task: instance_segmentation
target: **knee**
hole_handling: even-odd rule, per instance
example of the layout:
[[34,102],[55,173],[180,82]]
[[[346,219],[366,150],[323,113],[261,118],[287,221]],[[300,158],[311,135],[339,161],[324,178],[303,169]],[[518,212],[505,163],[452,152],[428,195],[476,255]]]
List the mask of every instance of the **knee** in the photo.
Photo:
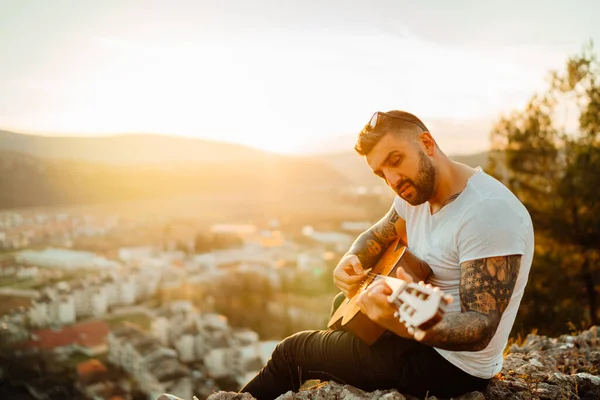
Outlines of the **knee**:
[[299,332],[286,338],[278,344],[275,348],[273,352],[272,358],[282,360],[287,363],[292,363],[301,349],[311,331],[302,331],[304,332]]

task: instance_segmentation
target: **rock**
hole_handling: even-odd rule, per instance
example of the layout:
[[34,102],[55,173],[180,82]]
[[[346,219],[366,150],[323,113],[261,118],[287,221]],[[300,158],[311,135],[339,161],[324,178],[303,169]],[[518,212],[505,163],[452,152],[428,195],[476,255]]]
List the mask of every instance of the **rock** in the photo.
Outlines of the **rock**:
[[541,368],[545,367],[544,366],[541,362],[534,358],[530,360],[529,363],[535,367]]
[[[564,335],[557,338],[548,338],[544,336],[528,335],[522,346],[512,345],[509,354],[505,357],[502,371],[492,379],[484,392],[470,392],[451,400],[528,400],[535,399],[556,400],[560,399],[579,400],[600,399],[600,353],[600,343],[597,326],[576,335]],[[334,382],[312,383],[297,393],[290,391],[280,396],[276,400],[422,400],[410,395],[402,394],[395,390],[379,390],[369,393],[348,385],[344,385]],[[219,392],[210,396],[207,400],[253,400],[253,396],[231,392]],[[430,395],[427,400],[443,400]]]
[[483,393],[475,391],[476,392],[471,392],[460,396],[455,399],[456,400],[484,400],[486,399]]
[[588,373],[577,373],[575,377],[577,385],[577,389],[580,399],[585,400],[600,399],[600,377],[592,375]]
[[289,391],[284,394],[278,397],[276,400],[289,400],[293,399],[294,395],[294,393],[293,391]]
[[371,395],[359,389],[353,387],[349,385],[345,385],[339,393],[336,398],[342,400],[368,400],[372,398]]
[[407,398],[403,395],[396,391],[390,391],[380,396],[377,400],[407,400]]
[[207,400],[256,400],[253,396],[248,393],[227,392],[221,391],[220,391],[209,396]]

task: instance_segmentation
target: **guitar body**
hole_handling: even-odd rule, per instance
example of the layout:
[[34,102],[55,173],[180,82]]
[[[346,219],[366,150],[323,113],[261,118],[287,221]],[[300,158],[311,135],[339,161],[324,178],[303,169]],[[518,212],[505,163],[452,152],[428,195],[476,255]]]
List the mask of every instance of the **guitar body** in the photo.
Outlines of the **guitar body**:
[[335,330],[341,329],[350,331],[360,339],[369,345],[373,344],[385,331],[385,329],[371,320],[360,311],[356,303],[359,294],[363,292],[375,279],[375,275],[391,276],[395,276],[395,272],[398,266],[403,267],[406,272],[413,277],[416,282],[425,280],[430,274],[430,267],[411,252],[397,240],[391,244],[373,268],[354,296],[350,299],[346,298],[332,316],[328,324],[329,328]]

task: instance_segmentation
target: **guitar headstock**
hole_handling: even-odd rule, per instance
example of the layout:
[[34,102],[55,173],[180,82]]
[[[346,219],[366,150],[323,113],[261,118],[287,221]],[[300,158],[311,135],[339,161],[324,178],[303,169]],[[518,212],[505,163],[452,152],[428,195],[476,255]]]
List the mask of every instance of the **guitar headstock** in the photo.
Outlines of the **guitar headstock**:
[[388,298],[388,301],[397,307],[397,311],[395,315],[409,330],[418,331],[423,331],[438,323],[443,317],[448,300],[447,296],[437,288],[436,289],[420,284],[408,283],[400,279],[388,278],[385,282],[392,288],[393,292]]

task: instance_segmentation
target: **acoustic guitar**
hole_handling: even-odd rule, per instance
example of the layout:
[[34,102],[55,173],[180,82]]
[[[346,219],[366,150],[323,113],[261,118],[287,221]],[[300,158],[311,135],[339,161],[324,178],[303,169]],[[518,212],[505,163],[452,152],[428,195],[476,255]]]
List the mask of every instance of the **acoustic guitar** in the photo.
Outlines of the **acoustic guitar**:
[[356,336],[370,346],[387,330],[371,320],[364,314],[360,310],[356,303],[359,294],[378,278],[384,278],[388,284],[393,290],[393,294],[388,297],[388,301],[397,307],[396,317],[408,328],[424,330],[436,324],[443,317],[446,304],[443,293],[415,283],[408,283],[395,277],[395,271],[400,265],[416,282],[423,281],[430,275],[431,270],[427,263],[420,259],[397,240],[388,248],[368,274],[353,297],[345,299],[332,316],[328,324],[329,328],[335,330],[341,329],[350,331]]

